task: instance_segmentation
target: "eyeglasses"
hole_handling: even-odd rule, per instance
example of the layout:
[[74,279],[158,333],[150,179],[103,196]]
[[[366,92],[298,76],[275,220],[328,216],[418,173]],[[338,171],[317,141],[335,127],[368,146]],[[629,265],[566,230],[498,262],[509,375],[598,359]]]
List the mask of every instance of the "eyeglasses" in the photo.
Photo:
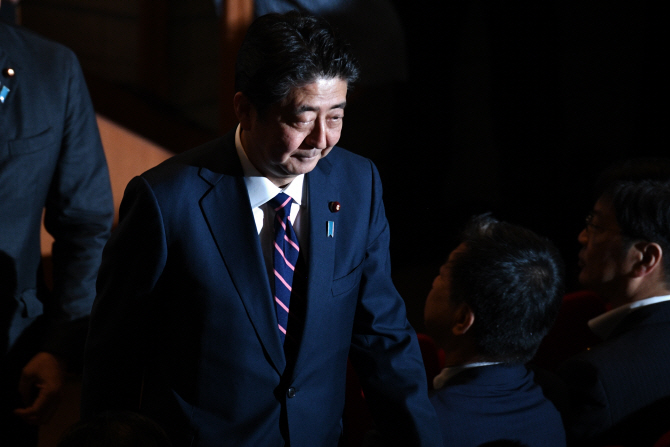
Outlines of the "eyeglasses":
[[593,211],[586,216],[585,221],[585,228],[588,234],[594,234],[598,233],[599,234],[604,233],[610,231],[616,231],[617,234],[621,230],[615,230],[598,225],[593,223],[594,215]]

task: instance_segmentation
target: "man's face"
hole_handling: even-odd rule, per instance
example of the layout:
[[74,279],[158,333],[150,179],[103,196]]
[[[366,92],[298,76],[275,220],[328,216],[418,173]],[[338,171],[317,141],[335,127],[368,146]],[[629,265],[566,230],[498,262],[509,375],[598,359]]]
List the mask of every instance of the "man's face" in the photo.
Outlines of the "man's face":
[[625,292],[625,277],[632,267],[630,249],[626,251],[624,240],[612,206],[608,201],[601,198],[596,203],[584,229],[579,235],[578,240],[583,246],[579,254],[579,265],[581,269],[578,278],[581,284],[600,293],[606,298],[612,298]]
[[451,297],[451,265],[456,257],[467,249],[463,243],[451,252],[447,261],[440,269],[440,274],[434,279],[432,288],[427,297],[424,312],[424,318],[427,331],[435,340],[438,344],[443,345],[447,344],[452,334],[451,330],[454,323],[454,314],[456,307],[452,302]]
[[242,139],[245,150],[250,160],[259,171],[279,187],[289,183],[298,175],[307,173],[313,170],[320,159],[326,156],[339,140],[343,124],[344,108],[346,104],[347,82],[339,78],[320,79],[303,87],[293,89],[284,101],[270,107],[264,116],[258,116],[252,105],[248,126],[243,124]]

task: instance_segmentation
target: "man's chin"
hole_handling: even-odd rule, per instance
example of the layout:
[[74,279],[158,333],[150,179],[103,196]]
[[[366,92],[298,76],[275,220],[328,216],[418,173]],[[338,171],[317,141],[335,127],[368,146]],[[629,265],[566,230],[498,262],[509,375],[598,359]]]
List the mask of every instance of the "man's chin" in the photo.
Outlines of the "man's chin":
[[307,174],[313,170],[316,166],[321,158],[319,155],[314,157],[306,158],[295,158],[293,163],[288,167],[287,172],[293,175]]
[[578,277],[578,282],[583,289],[593,292],[603,297],[609,294],[607,289],[609,285],[604,284],[600,281],[596,281],[592,279],[588,278],[588,276],[580,273]]
[[587,272],[586,273],[582,267],[582,269],[578,275],[578,282],[582,287],[586,289],[593,290],[597,287],[597,285],[594,281],[589,278]]

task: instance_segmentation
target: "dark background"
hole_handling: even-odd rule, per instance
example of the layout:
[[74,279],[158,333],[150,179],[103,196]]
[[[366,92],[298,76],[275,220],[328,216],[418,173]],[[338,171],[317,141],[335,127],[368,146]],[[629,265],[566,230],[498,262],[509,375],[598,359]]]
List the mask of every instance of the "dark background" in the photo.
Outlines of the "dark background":
[[[391,230],[394,279],[407,304],[409,318],[417,330],[423,330],[422,306],[437,270],[457,241],[459,232],[472,214],[490,211],[497,217],[529,228],[555,241],[566,261],[568,290],[575,290],[577,236],[593,203],[591,188],[599,172],[614,161],[630,157],[665,156],[667,149],[667,15],[658,2],[642,1],[462,1],[393,0],[406,34],[408,77],[405,82],[358,86],[351,92],[341,145],[376,161],[385,186],[385,202]],[[59,22],[48,17],[64,18],[104,2],[85,3],[49,16],[59,5],[55,0],[23,0],[24,25],[74,48],[82,62],[97,111],[177,153],[227,131],[199,123],[159,92],[171,90],[166,73],[179,77],[175,56],[147,47],[161,40],[180,43],[178,54],[201,54],[217,36],[193,41],[176,37],[187,5],[196,5],[200,29],[217,23],[211,0],[175,1],[143,0],[139,18],[145,40],[139,56],[144,84],[116,81],[88,61],[96,58],[84,30],[69,29],[65,39],[58,36]],[[221,60],[218,73],[233,69],[230,61]],[[213,101],[229,106],[212,91]],[[86,51],[78,51],[78,44],[87,43]],[[47,12],[38,19],[40,7]]]
[[386,206],[392,230],[393,258],[399,288],[408,299],[410,319],[420,330],[421,306],[415,305],[430,289],[430,280],[456,242],[454,238],[472,213],[492,211],[496,217],[528,227],[554,241],[565,257],[568,290],[576,289],[577,236],[593,203],[592,186],[599,172],[614,161],[630,157],[666,156],[668,150],[667,75],[667,15],[656,2],[563,1],[559,2],[493,1],[446,2],[437,10],[437,2],[421,0],[396,4],[406,26],[410,61],[410,81],[404,88],[396,129],[402,129],[401,142],[379,162],[386,188]]

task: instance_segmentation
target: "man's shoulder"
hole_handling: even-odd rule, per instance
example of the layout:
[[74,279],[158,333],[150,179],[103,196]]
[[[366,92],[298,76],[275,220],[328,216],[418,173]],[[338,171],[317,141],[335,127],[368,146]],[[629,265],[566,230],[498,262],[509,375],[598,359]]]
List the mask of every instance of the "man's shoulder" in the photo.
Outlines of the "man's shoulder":
[[373,179],[378,177],[378,172],[376,167],[371,160],[340,147],[335,146],[329,154],[318,163],[315,169],[344,184],[365,184],[370,183]]
[[[670,324],[660,313],[668,308],[659,303],[638,309],[630,314],[619,324],[624,324],[624,328],[616,332],[605,341],[569,359],[559,367],[558,373],[569,386],[576,410],[575,415],[569,415],[573,420],[570,424],[578,437],[593,436],[612,427],[640,427],[636,421],[632,426],[626,422],[627,418],[637,421],[647,419],[656,402],[667,406],[670,392],[670,347],[666,339]],[[620,444],[619,441],[606,444]]]
[[650,351],[656,351],[660,349],[670,351],[670,346],[665,342],[665,338],[659,335],[667,333],[670,328],[670,301],[667,301],[642,307],[633,311],[620,322],[610,336],[601,343],[597,344],[574,357],[574,360],[596,364],[619,363],[620,358],[626,358],[632,360],[644,361]]
[[370,165],[374,164],[372,161],[362,156],[336,145],[324,160],[329,160],[333,165],[352,166],[358,166],[369,169]]
[[0,42],[2,42],[0,49],[4,50],[11,54],[11,58],[21,63],[26,63],[41,64],[51,67],[59,67],[58,61],[63,61],[67,62],[76,60],[76,56],[72,50],[61,44],[39,35],[28,29],[21,27],[0,23]]
[[452,394],[464,396],[467,401],[470,397],[493,398],[500,396],[502,392],[506,393],[505,397],[506,401],[511,396],[522,396],[530,390],[541,393],[539,388],[535,389],[532,372],[523,365],[499,364],[484,366],[463,369],[447,381],[445,387],[437,392],[434,397],[438,400],[442,397]]
[[[510,431],[523,434],[528,440],[551,439],[562,445],[564,434],[560,415],[551,402],[545,398],[540,388],[533,383],[532,374],[520,364],[518,368],[511,367],[501,368],[493,366],[473,368],[469,371],[465,370],[448,381],[446,386],[431,396],[431,401],[437,412],[445,439],[457,446],[471,440],[471,444],[479,444],[510,435]],[[501,372],[504,377],[498,377]],[[453,380],[460,376],[460,380]]]
[[[652,323],[644,316],[655,311],[649,305],[649,309],[639,308],[640,314],[635,315],[636,311],[632,313],[626,321],[622,322],[627,327],[606,340],[565,361],[558,369],[558,373],[567,383],[584,389],[596,386],[601,386],[612,389],[622,386],[627,386],[631,381],[636,383],[648,375],[670,370],[670,346],[666,341],[667,334],[670,329],[670,321],[661,317]],[[670,382],[664,378],[663,382]]]
[[180,177],[189,176],[205,171],[215,177],[219,175],[242,175],[241,166],[234,147],[234,134],[231,141],[230,134],[223,136],[210,141],[202,145],[185,151],[171,157],[154,167],[146,171],[141,175],[150,183],[161,183],[173,181]]

